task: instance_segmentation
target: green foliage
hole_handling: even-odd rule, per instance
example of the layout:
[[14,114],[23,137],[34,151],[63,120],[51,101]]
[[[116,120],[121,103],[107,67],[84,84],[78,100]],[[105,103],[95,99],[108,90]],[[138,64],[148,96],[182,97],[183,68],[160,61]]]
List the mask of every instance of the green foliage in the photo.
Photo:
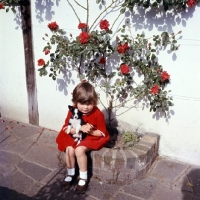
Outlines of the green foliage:
[[[136,38],[134,38],[130,35],[122,34],[116,37],[115,45],[112,45],[113,41],[111,39],[112,31],[108,30],[96,30],[91,32],[87,43],[81,44],[78,38],[71,35],[68,39],[62,30],[58,29],[59,30],[52,31],[52,36],[46,36],[45,40],[49,40],[43,50],[49,49],[51,52],[49,60],[43,67],[39,69],[40,76],[45,76],[48,74],[54,81],[60,72],[76,70],[79,76],[80,80],[86,79],[88,81],[100,87],[106,94],[110,101],[108,112],[113,109],[113,102],[119,101],[118,107],[122,106],[125,102],[135,99],[145,99],[149,101],[150,111],[157,111],[158,109],[165,113],[165,112],[169,111],[169,107],[173,105],[172,98],[168,96],[169,90],[168,92],[164,90],[166,85],[170,80],[162,81],[162,77],[163,67],[158,62],[157,54],[159,50],[165,49],[168,45],[172,51],[178,50],[176,36],[182,32],[170,34],[168,32],[164,32],[159,35],[155,35],[151,38],[146,38],[144,34],[137,34]],[[136,72],[144,77],[140,84],[136,84],[133,74]],[[124,63],[129,66],[130,72],[123,74],[119,66]],[[126,44],[130,47],[122,53],[118,52],[119,45],[124,45]],[[109,63],[116,62],[116,54],[118,54],[117,65],[115,68],[110,69]],[[160,86],[158,91],[155,95],[151,92],[151,88],[156,85]],[[106,64],[100,62],[100,58],[106,58]],[[126,27],[122,26],[121,32],[124,33]]]
[[138,143],[141,138],[141,134],[138,133],[137,130],[135,131],[128,131],[122,132],[122,133],[118,138],[118,140],[122,140],[119,138],[122,137],[123,141],[123,149],[128,149],[134,146]]
[[[145,9],[150,8],[156,9],[160,7],[163,7],[164,11],[168,11],[169,9],[180,10],[184,10],[188,7],[187,4],[188,0],[156,0],[152,1],[148,0],[125,0],[120,11],[120,12],[124,13],[127,10],[133,10],[134,7],[141,7]],[[200,0],[196,0],[195,2],[197,3],[200,2]]]
[[24,1],[22,0],[0,0],[0,3],[4,5],[5,6],[7,6],[6,11],[7,12],[11,9],[15,14],[16,11],[14,5],[15,5],[19,3]]

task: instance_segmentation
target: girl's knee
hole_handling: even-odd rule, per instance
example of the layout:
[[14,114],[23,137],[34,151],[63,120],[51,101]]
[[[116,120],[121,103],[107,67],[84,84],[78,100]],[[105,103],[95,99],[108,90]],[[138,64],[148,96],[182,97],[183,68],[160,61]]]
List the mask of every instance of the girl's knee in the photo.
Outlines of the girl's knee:
[[75,149],[73,147],[69,146],[66,148],[66,154],[69,155],[75,155]]
[[86,148],[82,146],[80,146],[76,148],[75,151],[75,155],[78,156],[85,154],[86,150]]

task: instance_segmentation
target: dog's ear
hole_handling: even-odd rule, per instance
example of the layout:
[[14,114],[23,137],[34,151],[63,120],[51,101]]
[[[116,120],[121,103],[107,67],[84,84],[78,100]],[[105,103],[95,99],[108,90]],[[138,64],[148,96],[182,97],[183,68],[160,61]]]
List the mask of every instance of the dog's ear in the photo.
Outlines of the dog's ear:
[[68,106],[69,109],[72,113],[73,111],[73,106],[69,105]]

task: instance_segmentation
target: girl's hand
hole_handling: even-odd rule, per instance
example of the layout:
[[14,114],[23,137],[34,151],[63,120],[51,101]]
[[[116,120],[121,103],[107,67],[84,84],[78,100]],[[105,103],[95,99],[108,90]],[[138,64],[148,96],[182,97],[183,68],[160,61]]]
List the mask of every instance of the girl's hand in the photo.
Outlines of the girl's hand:
[[93,125],[92,125],[88,123],[86,124],[81,126],[80,131],[85,132],[83,133],[88,133],[94,128]]
[[67,126],[63,128],[63,130],[66,134],[67,132],[67,130],[68,126]]

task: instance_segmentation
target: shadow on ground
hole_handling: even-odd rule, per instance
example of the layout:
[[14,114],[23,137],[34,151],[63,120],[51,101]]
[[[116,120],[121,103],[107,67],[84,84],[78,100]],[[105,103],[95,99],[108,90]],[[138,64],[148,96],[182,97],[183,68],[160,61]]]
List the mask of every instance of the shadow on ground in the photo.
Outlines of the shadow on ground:
[[200,169],[196,168],[192,168],[186,175],[185,180],[183,183],[182,187],[181,191],[182,189],[183,194],[183,198],[182,200],[194,199],[195,200],[200,200]]

